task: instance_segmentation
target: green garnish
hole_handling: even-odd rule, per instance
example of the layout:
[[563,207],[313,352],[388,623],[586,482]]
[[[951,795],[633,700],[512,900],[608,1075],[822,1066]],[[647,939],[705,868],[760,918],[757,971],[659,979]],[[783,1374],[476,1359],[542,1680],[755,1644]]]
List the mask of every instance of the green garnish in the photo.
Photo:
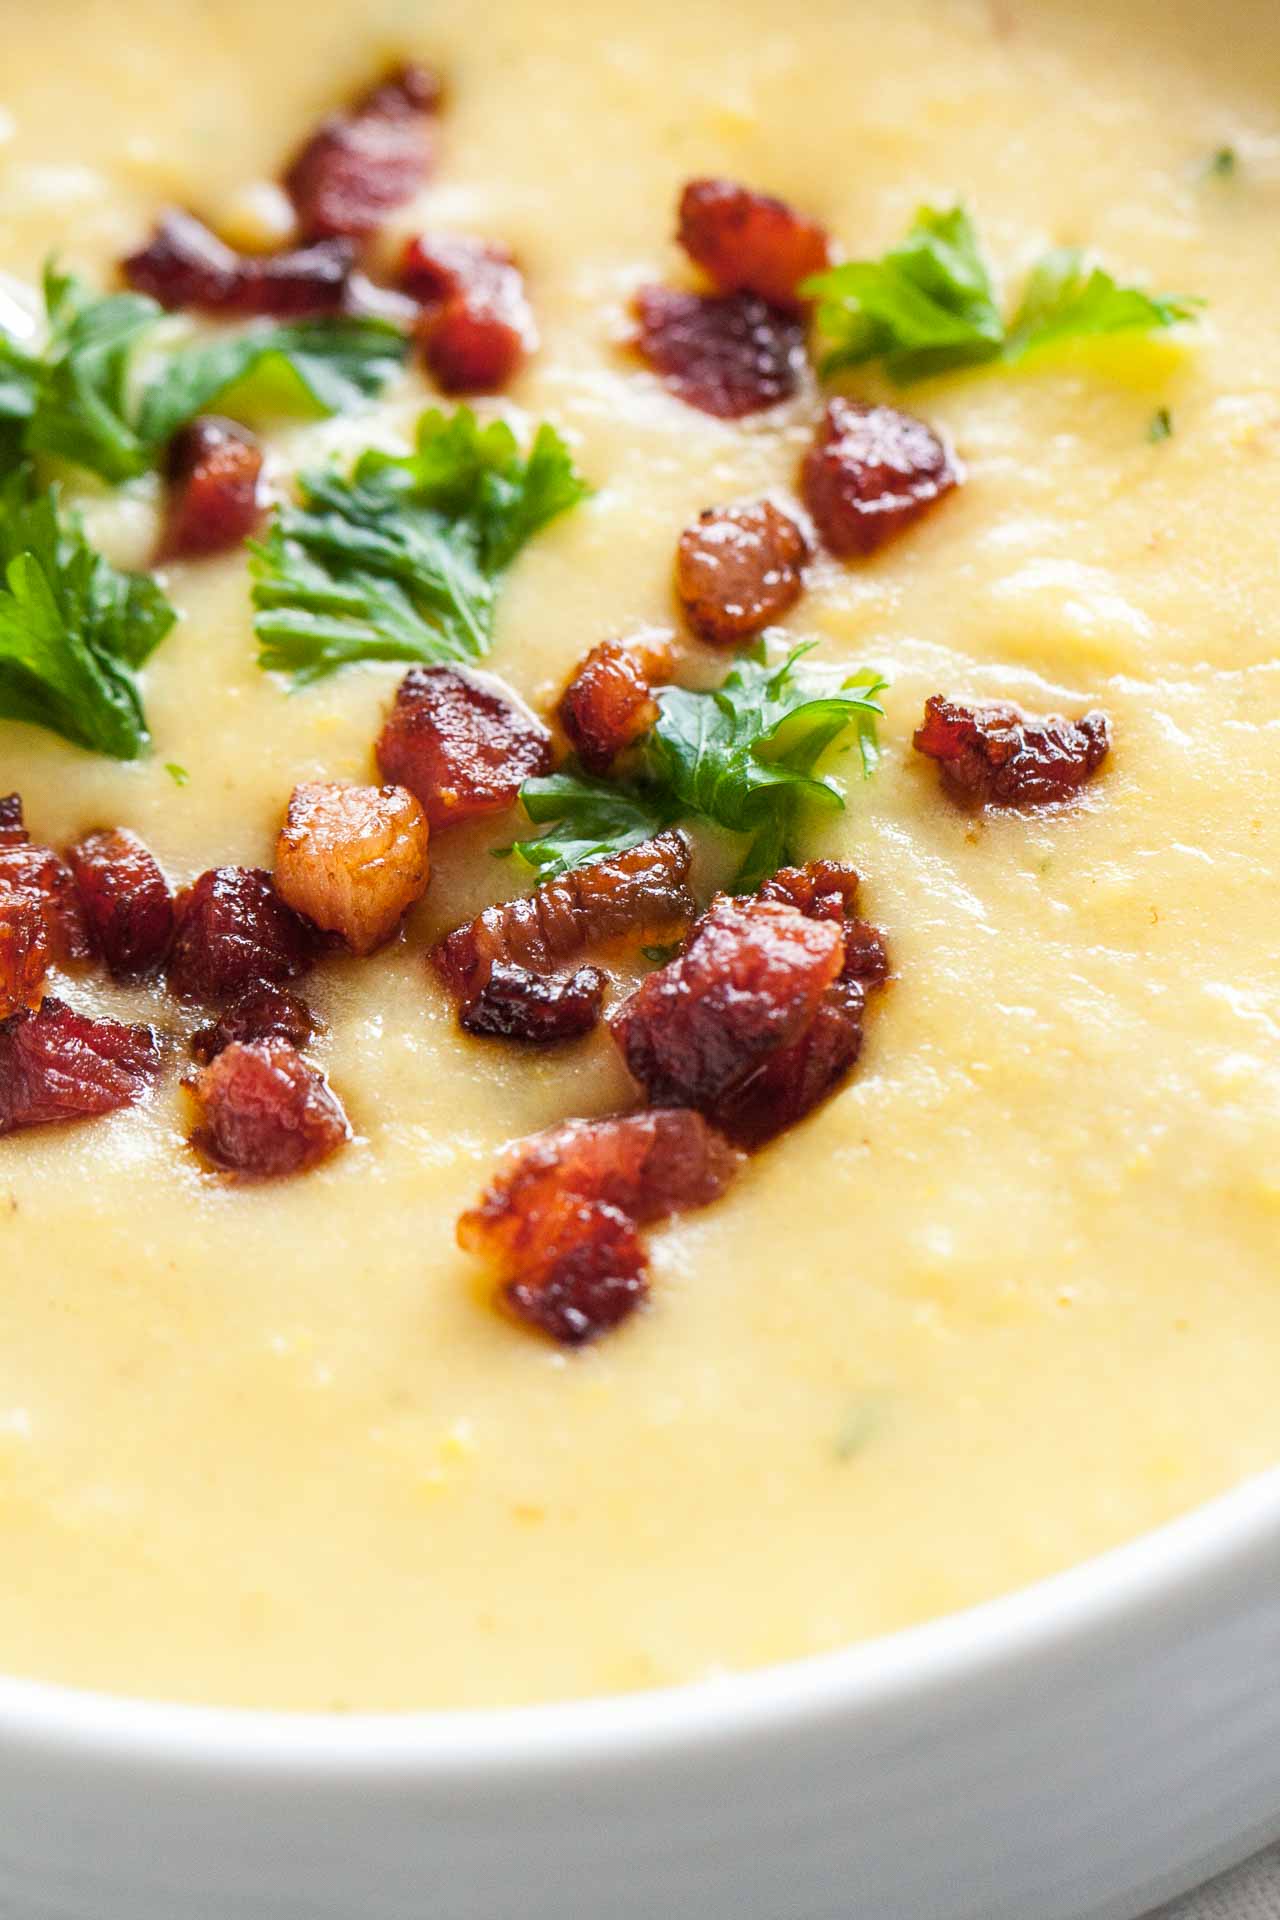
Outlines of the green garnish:
[[122,759],[136,758],[149,740],[135,675],[175,622],[174,611],[152,578],[120,572],[89,544],[78,517],[61,509],[56,489],[34,490],[28,469],[19,469],[0,486],[0,682],[0,717],[44,727],[87,749]]
[[352,662],[374,660],[434,662],[476,659],[489,649],[499,579],[528,540],[588,492],[561,437],[546,423],[539,428],[527,458],[503,421],[482,426],[467,407],[447,416],[432,409],[419,422],[415,453],[400,459],[373,450],[360,457],[350,480],[331,470],[302,476],[301,505],[278,508],[265,541],[251,549],[261,666],[292,675],[295,686],[308,684]]
[[1146,437],[1149,444],[1158,444],[1171,438],[1174,432],[1174,425],[1172,413],[1168,407],[1160,407],[1152,416],[1148,426]]
[[833,1450],[838,1462],[846,1462],[862,1452],[881,1428],[887,1416],[890,1396],[884,1390],[860,1392],[851,1399],[841,1426],[835,1437]]
[[374,318],[323,318],[286,325],[260,322],[210,340],[162,348],[156,372],[140,394],[134,394],[132,374],[139,350],[165,315],[155,301],[138,294],[95,295],[79,280],[50,266],[43,278],[48,337],[38,352],[0,334],[0,460],[6,468],[28,455],[54,455],[117,484],[149,471],[176,430],[217,401],[225,412],[303,406],[321,416],[348,409],[376,394],[404,361],[408,343],[392,325]]
[[992,278],[969,213],[960,205],[944,212],[924,205],[903,243],[879,259],[847,263],[806,281],[800,291],[818,301],[818,332],[829,344],[823,363],[824,375],[879,358],[892,379],[902,384],[958,368],[998,362],[1009,364],[1064,341],[1125,331],[1154,331],[1192,318],[1198,302],[1153,295],[1122,285],[1074,248],[1057,249],[1044,256],[1031,271],[1019,307],[1007,323],[1002,319]]
[[660,717],[639,747],[637,776],[628,781],[603,781],[572,770],[524,782],[520,799],[533,822],[555,822],[543,836],[517,842],[511,850],[548,880],[600,855],[625,851],[678,819],[700,820],[750,838],[735,885],[746,892],[791,857],[800,809],[805,803],[836,812],[845,806],[842,788],[813,772],[822,756],[849,727],[855,728],[865,777],[876,761],[876,721],[883,713],[877,697],[886,683],[872,675],[856,674],[836,684],[816,666],[801,664],[814,643],[795,648],[783,661],[770,663],[764,641],[734,667],[720,688],[704,692],[666,686],[656,693]]
[[182,765],[176,762],[166,762],[163,770],[168,774],[178,788],[183,788],[188,784],[190,779],[189,771]]
[[1214,152],[1204,167],[1205,176],[1220,179],[1232,178],[1238,170],[1239,162],[1237,151],[1233,147],[1224,145]]

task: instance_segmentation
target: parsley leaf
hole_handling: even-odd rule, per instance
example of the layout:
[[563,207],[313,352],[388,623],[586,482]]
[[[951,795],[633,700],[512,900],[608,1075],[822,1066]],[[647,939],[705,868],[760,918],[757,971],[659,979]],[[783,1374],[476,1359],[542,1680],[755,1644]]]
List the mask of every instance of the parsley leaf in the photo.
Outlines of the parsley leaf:
[[401,459],[373,450],[361,456],[349,481],[332,470],[302,476],[301,505],[278,508],[266,540],[251,550],[260,666],[292,674],[295,686],[311,683],[349,663],[364,660],[445,661],[475,659],[488,651],[499,579],[529,538],[588,492],[561,437],[547,424],[540,426],[527,459],[504,421],[482,426],[467,407],[447,416],[433,409],[419,421],[415,453]]
[[114,484],[145,472],[152,457],[127,416],[127,377],[131,355],[160,312],[153,301],[136,293],[95,297],[79,280],[50,266],[43,277],[49,339],[35,366],[23,445],[25,452],[51,454],[92,470]]
[[1090,265],[1078,249],[1055,249],[1034,266],[1014,318],[1006,325],[1000,314],[993,281],[970,216],[961,205],[944,212],[923,205],[903,243],[878,260],[850,262],[808,279],[801,291],[819,301],[817,325],[830,345],[822,366],[824,375],[875,359],[882,360],[891,378],[902,384],[958,368],[999,361],[1008,364],[1065,340],[1122,331],[1153,331],[1192,318],[1197,302],[1152,295],[1121,285],[1104,269]]
[[887,683],[859,673],[836,685],[821,668],[803,663],[814,642],[796,648],[780,663],[770,663],[764,643],[738,662],[720,687],[706,692],[666,686],[656,693],[660,716],[640,747],[638,777],[629,783],[594,780],[573,769],[523,784],[520,798],[532,820],[557,822],[545,836],[518,842],[512,850],[547,879],[604,853],[621,852],[681,818],[699,820],[751,838],[736,883],[744,891],[755,887],[790,856],[801,806],[808,804],[839,811],[845,796],[834,780],[815,774],[816,764],[841,734],[854,727],[865,777],[876,760],[876,722],[882,711],[877,697]]
[[55,488],[32,493],[29,473],[20,469],[0,490],[0,717],[45,727],[87,749],[127,760],[139,755],[149,738],[134,674],[172,627],[176,615],[153,579],[119,572],[88,543],[78,517],[61,512]]

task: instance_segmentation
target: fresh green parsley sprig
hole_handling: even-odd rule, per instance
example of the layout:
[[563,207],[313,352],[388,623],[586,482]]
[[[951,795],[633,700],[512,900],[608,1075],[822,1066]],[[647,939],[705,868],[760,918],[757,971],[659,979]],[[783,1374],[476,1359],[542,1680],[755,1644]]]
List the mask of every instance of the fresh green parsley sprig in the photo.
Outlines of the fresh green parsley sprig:
[[1200,301],[1150,293],[1124,285],[1074,247],[1052,250],[1033,267],[1016,310],[1007,322],[1002,317],[992,277],[971,217],[962,205],[944,211],[923,205],[904,241],[879,259],[848,262],[807,280],[801,290],[817,302],[817,331],[826,345],[823,374],[880,359],[892,380],[902,384],[960,368],[1000,362],[1008,365],[1066,341],[1115,333],[1157,331],[1193,318]]
[[771,659],[764,639],[734,667],[720,687],[703,691],[668,686],[655,693],[660,716],[638,750],[636,774],[628,780],[602,781],[573,768],[524,782],[520,795],[526,812],[534,823],[553,822],[544,835],[517,841],[511,849],[545,881],[596,857],[625,850],[679,820],[703,821],[748,838],[748,844],[735,884],[749,891],[795,854],[797,825],[805,805],[836,812],[846,805],[843,790],[833,778],[815,772],[824,754],[852,728],[864,777],[873,772],[877,757],[876,723],[883,713],[878,697],[887,683],[865,672],[838,681],[806,659],[815,643],[797,646],[780,661]]
[[299,505],[278,508],[265,541],[251,549],[260,665],[292,676],[295,686],[309,684],[352,662],[375,660],[437,662],[475,660],[489,650],[499,579],[532,536],[583,498],[588,490],[560,436],[546,423],[539,428],[527,455],[523,455],[510,428],[500,420],[482,426],[465,406],[448,416],[434,409],[420,418],[414,453],[402,458],[366,451],[348,479],[333,469],[302,476]]

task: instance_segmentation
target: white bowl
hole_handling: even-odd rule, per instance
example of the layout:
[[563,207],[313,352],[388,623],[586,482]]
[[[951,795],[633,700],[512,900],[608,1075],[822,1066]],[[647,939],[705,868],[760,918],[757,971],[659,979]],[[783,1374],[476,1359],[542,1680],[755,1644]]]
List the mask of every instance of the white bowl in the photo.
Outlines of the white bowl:
[[1126,1547],[1017,1595],[842,1653],[684,1689],[565,1706],[467,1714],[346,1717],[273,1715],[135,1703],[17,1681],[0,1681],[0,1917],[26,1920],[1125,1920],[1229,1864],[1280,1832],[1280,1470]]

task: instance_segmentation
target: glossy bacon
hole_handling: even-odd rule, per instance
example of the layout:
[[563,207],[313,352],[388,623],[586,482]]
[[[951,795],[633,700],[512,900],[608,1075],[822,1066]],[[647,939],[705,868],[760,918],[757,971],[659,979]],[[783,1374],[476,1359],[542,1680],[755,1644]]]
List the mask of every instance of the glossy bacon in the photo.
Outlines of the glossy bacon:
[[1106,715],[1097,710],[1086,713],[1078,722],[1055,715],[1035,719],[1010,703],[992,703],[969,706],[935,694],[926,703],[924,721],[912,738],[916,750],[940,763],[944,789],[961,804],[1031,806],[1063,800],[1075,793],[1097,770],[1110,748],[1110,726]]
[[170,491],[158,559],[200,557],[240,545],[256,527],[262,511],[260,485],[263,463],[263,451],[251,432],[235,423],[212,415],[193,420],[171,443],[167,466]]
[[290,163],[283,182],[295,205],[303,232],[311,239],[342,236],[361,240],[373,232],[393,209],[409,200],[428,175],[435,152],[431,121],[440,104],[441,90],[438,77],[422,66],[406,65],[387,77],[348,110],[329,116]]
[[408,910],[426,891],[430,872],[428,821],[417,799],[402,786],[375,787],[313,782],[295,786],[276,848],[275,886],[284,902],[324,931],[339,934],[354,953],[367,955],[392,937]]
[[825,230],[778,199],[723,179],[706,178],[689,181],[680,197],[678,240],[690,257],[708,273],[723,293],[748,292],[781,307],[800,307],[799,285],[809,276],[823,271],[830,263],[830,244]]
[[626,641],[606,640],[592,650],[580,664],[559,703],[558,717],[584,768],[596,774],[606,773],[615,758],[647,733],[660,715],[651,687],[670,678],[673,658],[669,636],[658,633],[637,635]]
[[889,960],[883,935],[878,928],[856,917],[855,909],[860,883],[858,873],[846,862],[819,859],[799,868],[781,869],[760,888],[760,898],[787,901],[810,918],[831,920],[842,924],[845,937],[845,956],[840,978],[855,979],[867,986],[882,984],[889,976]]
[[276,984],[298,977],[312,965],[317,951],[316,931],[281,900],[268,873],[260,869],[224,867],[206,872],[179,896],[175,906],[176,928],[168,965],[169,986],[182,997],[213,1002],[235,999],[259,982]]
[[38,900],[14,888],[0,886],[0,1020],[36,1002],[53,958],[43,910]]
[[190,308],[227,316],[265,316],[286,319],[338,312],[346,305],[355,256],[352,244],[340,238],[268,254],[242,254],[229,247],[194,215],[172,208],[160,217],[147,243],[121,264],[127,283],[171,310]]
[[839,975],[844,959],[843,930],[828,920],[813,920],[782,901],[720,897],[698,922],[682,954],[649,976],[608,1022],[630,1072],[653,1103],[710,1110],[778,1050],[789,1045],[809,1025],[826,990]]
[[503,811],[514,804],[524,779],[550,770],[552,759],[551,735],[534,714],[493,676],[442,665],[411,668],[402,681],[391,713],[377,742],[377,760],[384,777],[408,789],[421,802],[433,831]]
[[572,1122],[524,1142],[515,1150],[477,1208],[461,1216],[458,1243],[490,1261],[498,1272],[501,1297],[510,1311],[563,1343],[578,1346],[634,1312],[647,1293],[646,1258],[637,1227],[711,1202],[724,1190],[737,1169],[738,1157],[695,1113],[663,1110],[604,1120]]
[[196,1060],[206,1065],[229,1046],[237,1042],[281,1041],[299,1050],[305,1047],[318,1029],[318,1021],[303,1001],[282,987],[259,983],[251,987],[212,1024],[195,1032],[190,1041],[191,1051]]
[[676,587],[690,624],[702,638],[718,646],[735,646],[784,616],[803,591],[802,567],[809,556],[809,544],[802,530],[790,516],[766,501],[744,507],[708,509],[681,536],[677,550]]
[[681,834],[670,830],[625,852],[594,860],[563,876],[543,883],[529,896],[489,908],[450,934],[431,954],[433,965],[460,1004],[473,1003],[489,980],[495,965],[516,965],[547,974],[593,945],[625,935],[660,934],[690,920],[694,905],[687,884],[691,849]]
[[138,836],[125,828],[93,832],[69,850],[67,858],[83,906],[93,948],[115,978],[128,978],[148,973],[163,963],[172,939],[174,924],[174,899],[167,880],[153,856]]
[[735,419],[770,408],[796,393],[804,363],[804,328],[797,316],[747,293],[706,296],[653,285],[640,291],[635,302],[639,325],[637,350],[674,394],[689,405],[719,418]]
[[566,976],[547,977],[520,966],[495,964],[479,994],[461,1009],[460,1025],[473,1035],[501,1037],[532,1044],[548,1044],[582,1036],[594,1027],[599,1018],[606,981],[602,972],[585,966]]
[[23,808],[20,794],[14,793],[0,797],[0,848],[25,842],[30,839],[24,824]]
[[507,249],[463,236],[422,235],[409,242],[402,270],[401,286],[422,305],[416,330],[426,359],[439,385],[448,393],[495,392],[506,385],[538,343],[537,330],[521,272]]
[[352,1136],[344,1110],[322,1074],[285,1041],[270,1040],[251,1043],[232,1042],[196,1077],[192,1091],[200,1112],[200,1122],[191,1142],[214,1166],[245,1178],[261,1179],[305,1172],[330,1156]]
[[104,1114],[136,1102],[155,1080],[163,1060],[158,1038],[153,1028],[88,1018],[49,994],[36,1012],[19,1011],[0,1024],[0,1135],[38,1126]]
[[44,925],[51,960],[63,963],[89,959],[91,947],[76,886],[69,867],[53,849],[33,843],[24,824],[21,799],[16,794],[6,797],[0,817],[0,897],[18,895],[38,905]]
[[826,547],[840,557],[866,557],[916,521],[961,482],[962,475],[945,442],[923,421],[888,406],[865,406],[838,397],[829,403],[820,430],[802,465],[803,497]]

